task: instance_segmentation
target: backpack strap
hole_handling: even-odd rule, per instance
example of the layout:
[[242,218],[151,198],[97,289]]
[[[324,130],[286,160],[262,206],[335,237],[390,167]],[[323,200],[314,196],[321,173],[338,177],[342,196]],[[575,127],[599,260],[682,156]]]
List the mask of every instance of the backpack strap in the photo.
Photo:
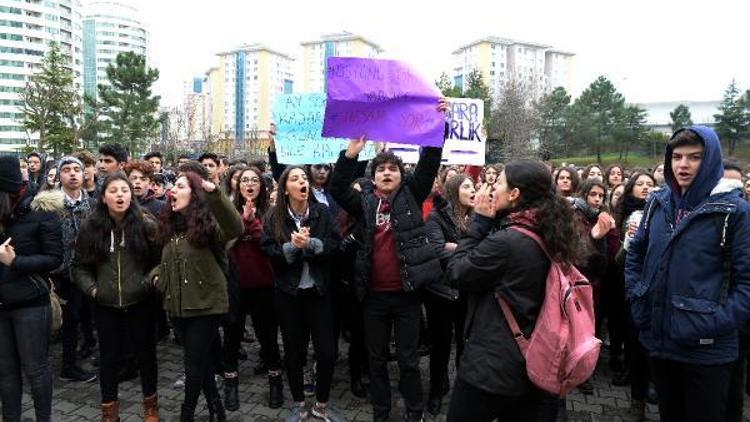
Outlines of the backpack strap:
[[[528,345],[528,340],[520,328],[507,302],[499,293],[495,293],[494,295],[504,315],[513,336],[516,341],[517,342],[522,354],[525,355]],[[544,252],[547,257],[552,261],[544,242],[536,233],[526,228],[519,226],[512,226],[508,228],[523,234],[528,237],[532,238]]]

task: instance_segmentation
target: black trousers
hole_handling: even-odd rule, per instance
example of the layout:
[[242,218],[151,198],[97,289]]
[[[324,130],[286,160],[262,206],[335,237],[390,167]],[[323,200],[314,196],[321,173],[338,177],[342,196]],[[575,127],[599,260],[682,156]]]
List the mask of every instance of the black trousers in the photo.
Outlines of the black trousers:
[[94,307],[95,321],[99,335],[100,345],[99,349],[100,357],[99,373],[100,385],[103,403],[111,402],[118,399],[118,390],[120,366],[123,356],[124,344],[131,344],[139,369],[142,391],[145,398],[156,394],[158,376],[155,340],[154,335],[154,315],[153,308],[150,303],[146,302],[121,309],[99,305]]
[[226,372],[236,372],[238,368],[239,350],[244,329],[246,314],[250,314],[255,334],[260,344],[260,357],[270,370],[277,370],[281,369],[280,349],[278,343],[278,336],[279,328],[273,303],[274,287],[270,285],[265,287],[253,288],[239,288],[239,313],[233,323],[225,325],[224,348],[223,352],[224,358],[224,367]]
[[388,370],[389,345],[392,327],[394,332],[399,369],[399,389],[404,399],[407,411],[412,414],[421,414],[424,406],[418,352],[421,310],[421,303],[418,293],[398,292],[369,292],[363,303],[363,312],[365,332],[365,339],[369,356],[370,375],[373,410],[376,417],[387,417],[391,409],[391,394]]
[[360,380],[367,366],[367,352],[365,344],[364,327],[362,304],[357,298],[355,290],[352,285],[344,282],[340,282],[337,289],[338,299],[340,303],[340,314],[336,316],[340,323],[348,328],[350,333],[350,341],[348,353],[348,363],[351,380]]
[[443,390],[442,381],[447,375],[453,339],[456,343],[455,364],[457,369],[464,346],[464,337],[463,332],[466,310],[466,300],[463,296],[455,302],[431,293],[425,293],[425,304],[427,312],[428,331],[431,339],[430,366],[430,397],[441,397],[448,392]]
[[208,402],[219,397],[218,390],[214,378],[214,358],[215,344],[218,340],[217,333],[223,315],[209,315],[204,316],[185,318],[173,317],[172,321],[176,332],[178,332],[183,342],[184,352],[185,381],[184,404],[190,411],[194,411],[201,391],[202,390]]
[[[497,418],[500,422],[525,422],[536,421],[537,413],[540,403],[540,393],[535,391],[516,397],[505,396],[486,392],[469,384],[457,377],[455,381],[446,420],[448,422],[463,422],[467,421],[478,422],[489,422]],[[552,400],[550,405],[557,406],[557,401]]]
[[77,358],[78,332],[81,319],[84,301],[84,293],[70,280],[66,277],[57,276],[53,278],[57,294],[62,299],[61,304],[63,315],[63,321],[61,329],[62,359],[64,366],[71,366],[76,364]]
[[303,387],[304,381],[303,371],[306,360],[309,339],[312,338],[315,359],[317,365],[316,398],[318,402],[324,403],[328,402],[329,398],[335,360],[333,317],[331,301],[329,294],[321,296],[316,288],[298,290],[296,295],[290,295],[275,289],[274,297],[284,345],[284,360],[290,389],[294,402],[301,402],[305,400]]
[[661,422],[710,422],[725,421],[730,381],[733,368],[733,363],[721,365],[695,365],[660,359],[651,359],[654,379],[659,397],[659,409]]
[[651,378],[651,370],[648,357],[647,352],[641,344],[638,337],[639,333],[632,320],[629,309],[627,309],[627,325],[625,349],[626,364],[630,372],[631,396],[632,400],[645,401],[647,393],[649,381]]

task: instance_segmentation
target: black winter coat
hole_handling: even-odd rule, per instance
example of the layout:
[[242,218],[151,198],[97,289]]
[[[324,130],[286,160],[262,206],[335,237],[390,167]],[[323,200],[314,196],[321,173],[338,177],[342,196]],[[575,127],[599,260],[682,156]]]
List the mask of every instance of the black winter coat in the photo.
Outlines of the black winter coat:
[[[451,204],[446,204],[441,207],[433,208],[426,221],[425,225],[430,243],[433,247],[440,261],[441,268],[445,271],[451,258],[453,257],[453,252],[446,250],[445,243],[458,243],[458,230],[453,213]],[[429,292],[449,300],[454,301],[458,299],[459,291],[447,284],[444,276],[440,282],[431,284],[426,288]]]
[[[339,250],[340,237],[325,205],[312,200],[309,204],[309,217],[303,225],[310,228],[310,237],[319,239],[323,245],[322,253],[316,254],[310,250],[299,251],[295,260],[291,263],[287,262],[283,249],[283,244],[279,243],[273,236],[272,213],[268,213],[265,219],[261,241],[261,248],[271,259],[276,277],[275,285],[280,291],[296,296],[303,269],[303,261],[308,264],[310,274],[314,280],[316,288],[321,296],[326,294],[329,288],[332,259]],[[285,230],[288,235],[297,230],[296,224],[291,217],[287,216],[284,220]]]
[[[422,217],[421,205],[430,192],[440,164],[442,148],[425,147],[413,175],[403,176],[401,186],[390,195],[392,228],[396,244],[396,250],[399,261],[403,290],[409,292],[416,291],[440,279],[442,275],[439,259],[429,241]],[[357,251],[356,271],[357,281],[357,295],[360,300],[364,298],[370,287],[376,216],[379,201],[373,193],[370,183],[365,185],[361,193],[351,187],[358,159],[349,159],[342,150],[332,176],[331,192],[339,205],[362,225],[361,247]]]
[[12,238],[11,243],[15,248],[16,257],[9,268],[0,264],[0,311],[49,304],[49,292],[46,280],[48,273],[60,266],[63,260],[63,249],[60,213],[63,208],[63,197],[58,191],[40,192],[36,197],[28,196],[22,199],[11,218],[5,231],[0,237],[0,243],[4,242],[8,237]]
[[550,264],[548,258],[534,240],[503,225],[493,232],[493,220],[477,214],[465,237],[461,239],[447,270],[449,282],[467,296],[468,302],[465,326],[465,345],[457,375],[464,381],[477,388],[490,393],[508,396],[520,396],[533,387],[526,374],[525,360],[521,354],[494,294],[499,292],[508,303],[522,331],[527,335],[531,334],[544,299],[546,279]]

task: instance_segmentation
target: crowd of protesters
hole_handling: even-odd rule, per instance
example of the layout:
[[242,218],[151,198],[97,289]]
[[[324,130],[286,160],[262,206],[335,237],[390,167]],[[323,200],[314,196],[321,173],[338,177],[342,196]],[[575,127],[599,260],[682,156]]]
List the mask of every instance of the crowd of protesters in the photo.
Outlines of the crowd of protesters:
[[[144,422],[159,422],[157,343],[171,338],[184,349],[184,376],[175,383],[184,389],[179,421],[193,421],[202,392],[211,421],[221,421],[247,403],[238,393],[247,315],[260,348],[255,374],[268,377],[267,407],[284,407],[284,381],[292,395],[287,420],[345,421],[330,392],[337,356],[346,353],[352,395],[370,400],[374,421],[390,421],[392,400],[388,363],[395,359],[408,422],[447,412],[447,421],[565,421],[565,398],[542,391],[528,380],[523,356],[496,298],[505,299],[525,337],[532,333],[544,300],[550,260],[577,267],[593,287],[596,333],[607,351],[599,362],[608,366],[612,384],[631,388],[628,421],[644,421],[647,402],[658,403],[662,421],[742,421],[750,308],[750,173],[736,162],[722,161],[720,142],[713,129],[695,126],[676,131],[667,145],[663,163],[650,168],[555,165],[541,161],[519,160],[481,166],[441,166],[441,148],[423,147],[417,166],[405,165],[397,155],[382,149],[371,161],[357,161],[367,139],[353,139],[335,162],[290,167],[279,163],[272,142],[268,157],[257,161],[228,160],[211,152],[167,164],[159,151],[135,159],[118,143],[100,146],[97,157],[86,150],[55,159],[34,152],[26,157],[0,156],[0,394],[3,422],[21,421],[23,378],[27,379],[37,421],[52,421],[51,332],[55,317],[51,289],[62,299],[60,379],[70,382],[100,382],[102,422],[119,421],[118,383],[140,377]],[[515,229],[516,225],[538,234],[547,249]],[[88,373],[79,362],[92,358],[99,373]],[[581,394],[593,394],[592,382],[578,384]],[[427,374],[419,370],[423,354],[429,361]],[[456,366],[456,378],[448,377],[450,364]],[[422,375],[430,378],[423,392]]]

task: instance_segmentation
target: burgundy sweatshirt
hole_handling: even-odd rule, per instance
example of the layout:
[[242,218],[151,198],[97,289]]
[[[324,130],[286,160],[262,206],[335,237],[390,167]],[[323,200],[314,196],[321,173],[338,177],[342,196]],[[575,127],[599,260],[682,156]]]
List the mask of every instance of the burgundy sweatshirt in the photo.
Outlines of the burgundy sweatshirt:
[[263,253],[260,247],[260,240],[262,232],[262,224],[259,218],[256,217],[252,222],[244,221],[245,229],[243,236],[239,238],[229,252],[230,256],[237,266],[238,272],[238,283],[240,288],[255,288],[268,286],[272,284],[274,279],[274,274],[271,262],[267,255]]
[[377,197],[381,200],[376,216],[376,226],[374,238],[372,258],[372,265],[371,290],[377,292],[389,292],[402,290],[403,283],[401,279],[399,261],[396,252],[396,244],[390,220],[391,210],[391,204],[384,198]]

